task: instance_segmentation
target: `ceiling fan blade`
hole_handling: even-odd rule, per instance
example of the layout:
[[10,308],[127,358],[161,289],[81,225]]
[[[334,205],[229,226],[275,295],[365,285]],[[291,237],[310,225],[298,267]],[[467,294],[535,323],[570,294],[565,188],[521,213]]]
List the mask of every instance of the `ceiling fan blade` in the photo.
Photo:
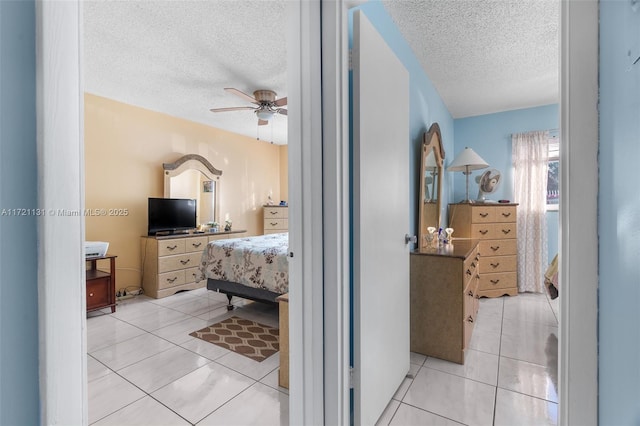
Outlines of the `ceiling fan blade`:
[[248,110],[253,110],[256,108],[247,106],[248,107],[236,107],[218,108],[210,109],[211,112],[224,112],[229,111]]
[[285,98],[281,98],[275,101],[274,104],[276,106],[283,106],[287,105],[287,97],[283,97]]
[[266,125],[269,123],[267,122],[269,121],[260,119],[259,118],[258,123],[259,126]]
[[276,110],[277,113],[283,115],[288,115],[288,110],[281,108],[280,108]]
[[225,88],[224,90],[228,92],[232,93],[250,102],[255,104],[259,104],[259,102],[257,102],[255,98],[237,89],[233,88]]

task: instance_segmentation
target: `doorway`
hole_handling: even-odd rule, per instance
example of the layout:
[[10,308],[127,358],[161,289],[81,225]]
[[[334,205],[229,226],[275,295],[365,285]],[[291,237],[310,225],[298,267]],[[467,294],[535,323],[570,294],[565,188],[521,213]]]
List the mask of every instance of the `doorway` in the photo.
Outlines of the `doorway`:
[[[309,115],[299,126],[314,137],[302,142],[309,151],[299,157],[308,174],[304,186],[325,179],[325,194],[313,193],[311,202],[303,201],[307,215],[298,219],[306,235],[325,236],[332,259],[323,271],[321,238],[314,238],[315,246],[305,238],[306,246],[314,249],[311,259],[303,260],[305,266],[315,265],[317,269],[303,268],[305,274],[320,274],[333,287],[318,290],[325,295],[324,305],[338,312],[327,324],[334,333],[323,335],[307,333],[305,343],[315,344],[302,363],[307,373],[300,376],[299,389],[310,390],[299,399],[299,413],[310,413],[308,419],[324,419],[329,423],[344,424],[348,405],[348,354],[343,343],[348,340],[348,320],[342,307],[348,299],[342,284],[348,282],[349,268],[344,262],[348,247],[338,233],[346,230],[348,160],[344,138],[348,133],[345,82],[348,64],[346,51],[341,47],[346,40],[346,14],[350,2],[327,2],[322,4],[322,36],[318,18],[319,3],[303,2],[294,13],[301,18],[297,30],[302,36],[298,46],[306,45],[310,55],[294,54],[296,66],[311,70],[324,70],[323,87],[319,83],[320,72],[301,82],[300,103],[306,103]],[[597,181],[597,170],[594,166],[597,149],[597,113],[594,107],[597,96],[597,2],[563,2],[562,25],[563,57],[561,124],[565,144],[564,161],[572,166],[571,175],[563,163],[563,192],[567,206],[561,206],[563,271],[562,312],[560,352],[561,394],[561,424],[594,424],[597,407],[596,299],[597,277],[596,201],[592,189]],[[86,378],[81,354],[85,351],[83,329],[82,258],[63,264],[55,262],[60,253],[82,253],[82,219],[70,224],[57,218],[46,218],[40,229],[39,303],[40,307],[42,422],[47,423],[86,424]],[[79,84],[80,40],[78,3],[38,3],[38,29],[40,37],[37,53],[42,80],[39,102],[39,161],[41,192],[40,203],[41,208],[55,207],[53,195],[61,195],[57,188],[78,188],[70,193],[66,208],[81,208],[83,189],[78,187],[81,177],[81,92]],[[322,316],[313,306],[311,294],[301,295],[299,309],[305,313],[297,331],[322,329]],[[310,155],[319,144],[318,126],[321,108],[319,92],[325,102],[324,134],[339,136],[324,142],[324,153],[338,161],[322,163],[322,155],[314,157]],[[312,219],[322,218],[323,206],[332,211],[339,224],[329,230],[312,226]],[[319,375],[313,361],[321,359],[325,346],[325,366]],[[337,389],[323,398],[322,371],[326,374],[327,389]],[[580,295],[571,292],[571,282],[581,282]],[[321,65],[319,59],[321,38],[327,49]],[[78,271],[70,279],[68,270]],[[72,367],[61,373],[61,366]],[[581,149],[569,149],[579,143]]]

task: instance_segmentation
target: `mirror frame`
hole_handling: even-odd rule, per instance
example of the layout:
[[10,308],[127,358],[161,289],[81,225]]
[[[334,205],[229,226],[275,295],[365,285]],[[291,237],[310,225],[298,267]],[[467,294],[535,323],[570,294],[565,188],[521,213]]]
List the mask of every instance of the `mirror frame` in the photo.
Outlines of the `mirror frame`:
[[187,154],[172,163],[163,163],[164,177],[164,198],[170,198],[170,187],[171,177],[175,177],[188,170],[197,170],[210,180],[216,182],[215,196],[214,216],[215,220],[220,222],[219,208],[220,194],[220,180],[223,172],[215,167],[205,158],[197,154]]
[[424,223],[423,217],[425,206],[425,181],[426,159],[430,151],[434,151],[435,161],[438,168],[437,179],[437,199],[436,203],[437,215],[437,227],[441,227],[442,188],[443,170],[445,154],[439,125],[433,122],[428,131],[424,133],[421,148],[420,184],[419,207],[419,248],[427,247],[426,240],[427,228],[433,224]]

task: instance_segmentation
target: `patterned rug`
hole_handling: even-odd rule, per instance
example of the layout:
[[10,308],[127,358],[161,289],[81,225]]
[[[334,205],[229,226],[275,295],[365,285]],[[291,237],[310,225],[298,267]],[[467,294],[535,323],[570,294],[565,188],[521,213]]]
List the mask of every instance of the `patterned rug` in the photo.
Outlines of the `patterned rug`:
[[249,320],[233,316],[227,319],[194,332],[189,335],[241,354],[254,360],[260,362],[279,351],[279,329]]

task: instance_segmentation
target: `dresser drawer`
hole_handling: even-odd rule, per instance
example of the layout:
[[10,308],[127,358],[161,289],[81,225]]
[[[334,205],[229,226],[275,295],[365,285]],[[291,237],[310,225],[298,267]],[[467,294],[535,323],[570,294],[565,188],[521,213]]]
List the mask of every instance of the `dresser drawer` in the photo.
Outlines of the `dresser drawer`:
[[479,242],[479,251],[480,255],[485,257],[490,256],[494,256],[513,255],[517,254],[517,239],[503,239],[501,240],[484,240]]
[[471,223],[487,223],[496,222],[495,217],[496,210],[495,207],[473,206],[471,210]]
[[508,256],[484,257],[480,265],[480,272],[481,276],[488,273],[508,272],[517,271],[517,256],[513,255]]
[[97,307],[108,305],[111,303],[110,300],[111,282],[110,277],[100,277],[87,282],[86,285],[86,301],[87,311]]
[[513,239],[517,238],[517,228],[516,223],[489,223],[485,224],[471,224],[471,238],[486,240],[495,239]]
[[202,252],[208,242],[208,237],[203,236],[201,237],[197,237],[186,239],[185,244],[185,253],[196,252]]
[[495,208],[495,222],[516,222],[516,212],[517,206],[500,206]]
[[479,256],[475,250],[470,257],[466,258],[463,265],[463,277],[464,275],[463,284],[463,288],[465,288],[469,285],[469,281],[478,275]]
[[198,267],[195,267],[184,270],[185,277],[185,281],[186,283],[195,282],[196,277],[200,275],[200,272]]
[[287,218],[288,216],[288,208],[286,207],[265,207],[264,210],[264,217],[265,221],[269,219],[278,219]]
[[158,259],[158,273],[162,273],[166,272],[173,271],[190,268],[198,265],[201,260],[202,255],[199,251],[198,253],[193,253],[173,256],[169,256],[163,257]]
[[158,279],[158,289],[168,288],[184,284],[185,282],[185,270],[179,270],[177,271],[172,271],[167,273],[159,274]]
[[166,240],[158,240],[158,256],[165,256],[170,255],[181,254],[185,253],[185,239],[170,239]]
[[483,291],[496,289],[517,287],[517,272],[506,272],[504,273],[497,273],[481,274],[479,282],[479,291]]
[[269,230],[281,230],[286,231],[288,228],[288,219],[265,219],[264,222],[264,231],[266,232]]

